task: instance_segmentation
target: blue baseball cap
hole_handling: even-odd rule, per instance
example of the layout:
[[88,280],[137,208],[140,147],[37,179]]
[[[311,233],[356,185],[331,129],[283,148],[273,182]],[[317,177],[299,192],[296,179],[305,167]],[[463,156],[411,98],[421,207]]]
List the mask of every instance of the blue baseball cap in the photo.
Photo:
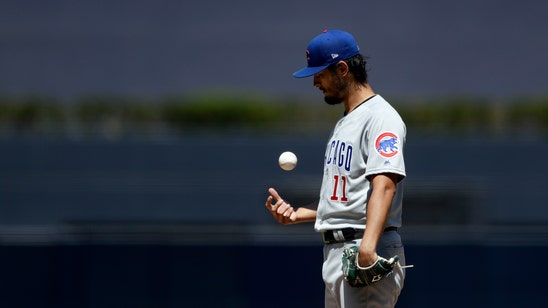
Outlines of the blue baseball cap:
[[309,44],[306,51],[308,66],[292,74],[297,78],[302,78],[311,76],[325,69],[330,65],[352,57],[359,54],[359,48],[354,38],[350,33],[340,30],[324,30],[321,34],[312,39]]

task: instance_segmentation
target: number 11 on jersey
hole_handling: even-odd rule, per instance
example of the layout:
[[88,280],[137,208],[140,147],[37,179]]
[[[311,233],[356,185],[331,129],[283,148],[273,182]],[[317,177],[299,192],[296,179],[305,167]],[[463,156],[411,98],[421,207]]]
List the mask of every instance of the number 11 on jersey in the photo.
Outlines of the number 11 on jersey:
[[[339,196],[340,196],[340,201],[343,202],[347,202],[348,200],[347,196],[346,195],[346,186],[347,180],[346,176],[342,176],[336,175],[334,177],[334,184],[333,195],[329,198],[334,201],[335,201],[339,200]],[[339,179],[341,184],[339,188]],[[340,187],[341,191],[338,191]]]

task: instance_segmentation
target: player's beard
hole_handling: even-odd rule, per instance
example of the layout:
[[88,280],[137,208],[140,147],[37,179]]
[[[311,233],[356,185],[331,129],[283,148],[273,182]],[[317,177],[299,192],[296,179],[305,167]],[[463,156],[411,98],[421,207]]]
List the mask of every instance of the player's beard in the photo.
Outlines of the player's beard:
[[334,78],[333,86],[334,90],[334,94],[327,94],[324,96],[324,100],[327,104],[331,105],[335,105],[340,104],[343,102],[343,93],[346,93],[347,87],[347,85],[345,81],[339,76],[335,74],[333,74]]

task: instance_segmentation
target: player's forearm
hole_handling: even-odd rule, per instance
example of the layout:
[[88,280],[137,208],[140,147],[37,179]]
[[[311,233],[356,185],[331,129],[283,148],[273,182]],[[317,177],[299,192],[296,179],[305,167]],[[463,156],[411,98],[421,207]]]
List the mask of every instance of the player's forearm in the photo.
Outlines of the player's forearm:
[[315,202],[305,206],[301,206],[296,210],[292,213],[290,217],[291,223],[295,223],[314,222],[316,218],[317,211],[318,201]]
[[360,251],[369,254],[376,252],[376,247],[384,230],[388,215],[392,199],[390,196],[386,195],[385,196],[376,198],[372,195],[367,208],[366,228],[364,233]]
[[376,248],[386,226],[386,223],[392,202],[396,192],[396,183],[394,179],[388,176],[380,175],[372,179],[373,190],[367,206],[366,223],[366,229],[364,233],[360,247],[360,263],[362,266],[374,263],[377,256],[376,252]]
[[296,216],[295,223],[309,222],[313,222],[316,220],[316,216],[317,210],[316,212],[316,207],[311,206],[309,207],[300,207],[295,211]]

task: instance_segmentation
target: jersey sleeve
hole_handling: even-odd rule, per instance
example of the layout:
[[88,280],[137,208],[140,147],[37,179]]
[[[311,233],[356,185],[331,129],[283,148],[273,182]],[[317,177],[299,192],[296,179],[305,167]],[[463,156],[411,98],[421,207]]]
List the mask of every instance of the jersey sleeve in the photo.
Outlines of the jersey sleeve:
[[403,156],[406,134],[406,127],[403,121],[399,115],[395,110],[390,110],[393,112],[387,112],[372,118],[372,120],[366,132],[364,145],[365,154],[367,158],[365,176],[367,177],[371,175],[383,173],[392,173],[400,175],[400,181],[406,176],[404,158],[404,154]]

